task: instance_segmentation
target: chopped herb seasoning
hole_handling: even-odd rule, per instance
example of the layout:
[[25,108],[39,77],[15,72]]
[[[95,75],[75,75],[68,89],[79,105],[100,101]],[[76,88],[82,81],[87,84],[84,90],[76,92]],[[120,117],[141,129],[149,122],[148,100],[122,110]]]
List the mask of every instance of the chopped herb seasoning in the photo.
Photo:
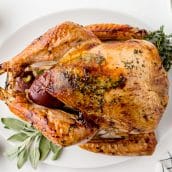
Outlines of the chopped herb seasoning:
[[23,77],[23,81],[26,83],[28,83],[32,80],[32,76],[30,75],[25,76],[27,77]]
[[140,65],[143,67],[145,67],[145,64]]
[[121,61],[124,63],[124,67],[128,69],[133,69],[134,68],[134,64],[133,61],[128,62],[130,61]]
[[142,50],[138,49],[134,49],[134,54],[142,54],[143,53]]
[[102,65],[105,60],[104,56],[102,55],[100,54],[102,53],[93,54],[89,53],[91,54],[88,53],[86,54],[82,54],[82,55],[79,60],[81,60],[85,62],[86,63],[95,63],[99,65]]
[[44,72],[43,68],[42,70],[38,70],[36,71],[37,75],[40,75],[44,73]]
[[[64,75],[67,79],[69,83],[73,90],[87,96],[85,96],[85,98],[89,98],[89,106],[93,106],[99,108],[98,111],[102,111],[101,108],[103,106],[104,102],[104,96],[105,92],[118,87],[118,88],[122,88],[125,86],[126,78],[122,75],[117,78],[113,78],[110,76],[103,75],[101,74],[94,75],[90,72],[89,74],[88,72],[84,75],[80,76],[71,72],[72,71],[68,72],[66,71]],[[86,99],[81,103],[85,104]]]

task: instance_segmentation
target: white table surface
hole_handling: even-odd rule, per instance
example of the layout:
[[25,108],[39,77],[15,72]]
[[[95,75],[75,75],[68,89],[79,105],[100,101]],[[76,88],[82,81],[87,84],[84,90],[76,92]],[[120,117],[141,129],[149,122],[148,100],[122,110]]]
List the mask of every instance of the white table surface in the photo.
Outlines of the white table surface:
[[[20,27],[38,17],[51,13],[68,9],[83,8],[93,8],[108,9],[120,12],[134,16],[143,21],[152,28],[157,29],[160,25],[164,24],[167,32],[172,32],[172,9],[170,9],[170,0],[120,0],[0,0],[0,44],[8,37]],[[40,164],[37,170],[32,169],[28,163],[26,166],[20,170],[22,172],[33,172],[31,171],[40,172],[47,172],[45,171],[54,172],[106,172],[155,172],[159,171],[157,167],[159,166],[156,160],[150,157],[146,158],[142,157],[135,160],[131,160],[123,163],[102,168],[92,169],[72,169],[62,168]],[[8,147],[7,143],[0,135],[0,172],[15,172],[20,171],[16,167],[16,161],[10,161],[3,156],[4,149]]]

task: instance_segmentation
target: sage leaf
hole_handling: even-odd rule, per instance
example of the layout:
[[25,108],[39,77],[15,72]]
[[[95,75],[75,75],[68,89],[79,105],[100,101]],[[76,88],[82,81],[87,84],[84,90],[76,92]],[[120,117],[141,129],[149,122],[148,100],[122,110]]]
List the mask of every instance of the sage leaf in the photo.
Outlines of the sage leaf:
[[17,164],[18,169],[22,168],[25,163],[26,162],[28,158],[28,154],[29,154],[27,149],[23,149],[18,155],[18,159]]
[[63,148],[59,147],[56,152],[57,153],[54,153],[53,157],[52,155],[52,160],[57,160],[61,154],[62,150],[62,149]]
[[33,126],[28,125],[24,127],[26,128],[23,129],[23,132],[28,133],[36,132],[37,130],[32,127]]
[[29,156],[30,161],[33,168],[36,169],[38,165],[40,157],[40,153],[39,149],[40,137],[42,136],[38,135],[37,135],[34,140],[31,146]]
[[16,131],[20,131],[25,127],[25,123],[17,119],[13,118],[1,118],[1,122],[5,125],[5,128],[11,129]]
[[56,160],[59,156],[62,150],[62,148],[54,144],[47,139],[37,130],[30,124],[13,118],[1,118],[1,122],[4,124],[4,128],[7,128],[18,132],[7,139],[10,141],[15,142],[22,142],[14,148],[9,150],[4,154],[11,159],[17,158],[17,166],[20,170],[25,163],[28,159],[29,157],[29,160],[33,168],[37,167],[40,160],[45,160],[49,154],[50,150],[51,152],[52,150],[53,154],[52,160]]
[[50,146],[53,153],[56,153],[56,151],[59,146],[55,145],[54,143],[50,142]]
[[51,149],[50,148],[50,141],[42,135],[40,142],[39,148],[40,152],[40,160],[45,160],[47,157]]
[[8,157],[8,158],[12,160],[13,159],[15,159],[18,155],[19,151],[18,147],[14,147],[16,148],[13,148],[5,152],[4,155]]
[[56,145],[51,142],[50,144],[52,152],[54,153],[52,157],[52,160],[57,160],[59,157],[62,151],[62,147]]
[[16,134],[15,134],[8,138],[9,141],[16,142],[22,142],[29,137],[29,136],[24,133],[18,133]]

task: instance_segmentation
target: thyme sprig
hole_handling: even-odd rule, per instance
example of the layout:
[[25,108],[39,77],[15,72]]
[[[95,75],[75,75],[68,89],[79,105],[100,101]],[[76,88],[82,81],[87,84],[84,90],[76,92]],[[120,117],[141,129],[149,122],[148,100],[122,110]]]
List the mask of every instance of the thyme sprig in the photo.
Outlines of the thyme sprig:
[[167,72],[171,68],[172,62],[172,34],[166,34],[164,31],[164,26],[161,26],[159,30],[153,31],[148,33],[148,35],[144,38],[147,40],[151,42],[158,48],[160,56],[162,60],[163,65]]

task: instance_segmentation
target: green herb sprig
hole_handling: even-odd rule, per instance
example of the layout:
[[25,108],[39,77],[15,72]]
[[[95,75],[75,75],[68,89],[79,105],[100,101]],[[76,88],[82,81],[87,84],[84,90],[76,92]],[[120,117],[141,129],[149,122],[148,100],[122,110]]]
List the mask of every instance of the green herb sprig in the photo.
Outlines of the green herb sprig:
[[33,168],[36,169],[40,161],[41,161],[45,160],[48,156],[51,151],[53,153],[52,160],[57,160],[60,155],[62,148],[61,147],[56,145],[51,142],[46,138],[37,130],[30,124],[14,118],[1,118],[1,122],[4,124],[4,128],[6,128],[12,130],[16,132],[15,134],[8,138],[9,141],[14,142],[18,142],[17,146],[5,152],[5,155],[11,159],[13,159],[17,158],[17,166],[20,170],[27,160],[29,160]]
[[162,60],[163,65],[167,72],[171,67],[172,63],[172,34],[166,35],[168,34],[165,34],[164,30],[164,26],[161,26],[159,30],[151,32],[149,32],[147,36],[146,35],[145,39],[151,42],[158,48],[160,56]]

